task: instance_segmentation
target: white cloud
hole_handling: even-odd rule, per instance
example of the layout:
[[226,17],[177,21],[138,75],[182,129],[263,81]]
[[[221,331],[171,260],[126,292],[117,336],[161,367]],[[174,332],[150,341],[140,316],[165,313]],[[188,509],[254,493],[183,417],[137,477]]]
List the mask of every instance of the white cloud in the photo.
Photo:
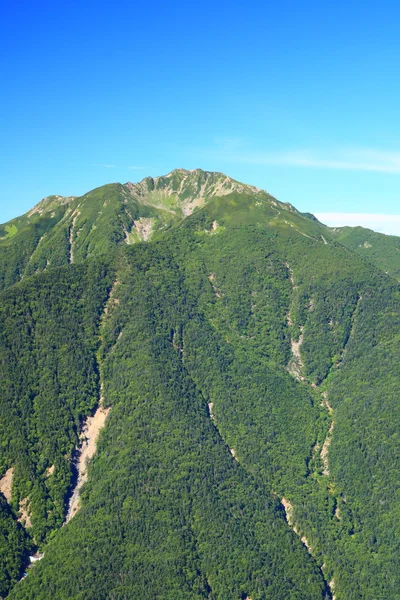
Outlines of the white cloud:
[[245,164],[262,165],[290,166],[308,168],[366,171],[389,173],[400,173],[400,152],[391,152],[368,148],[355,148],[333,149],[329,151],[321,151],[306,149],[298,149],[273,152],[252,151],[240,150],[240,145],[221,142],[216,154],[219,158],[227,161]]
[[321,222],[331,227],[354,226],[360,226],[371,229],[378,232],[387,234],[400,236],[400,214],[348,213],[324,212],[320,213],[318,212],[314,214]]
[[133,165],[127,166],[122,166],[113,164],[95,163],[94,162],[93,166],[105,168],[110,169],[118,168],[120,169],[141,170],[143,170],[147,168],[144,166],[137,166]]

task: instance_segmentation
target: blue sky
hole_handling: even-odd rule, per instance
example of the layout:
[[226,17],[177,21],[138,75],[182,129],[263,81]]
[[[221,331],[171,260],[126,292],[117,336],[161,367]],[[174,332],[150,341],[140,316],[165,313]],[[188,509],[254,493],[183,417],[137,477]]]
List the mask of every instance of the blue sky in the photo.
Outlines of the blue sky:
[[279,199],[320,215],[335,213],[343,225],[347,214],[359,214],[363,225],[400,235],[400,195],[400,84],[397,74],[400,61],[399,6],[394,2],[264,2],[150,2],[146,3],[126,2],[10,2],[3,2],[0,36],[2,46],[0,112],[0,223],[24,212],[48,194],[78,195],[110,181],[137,181],[148,175],[162,175],[177,167],[217,170],[268,190]]

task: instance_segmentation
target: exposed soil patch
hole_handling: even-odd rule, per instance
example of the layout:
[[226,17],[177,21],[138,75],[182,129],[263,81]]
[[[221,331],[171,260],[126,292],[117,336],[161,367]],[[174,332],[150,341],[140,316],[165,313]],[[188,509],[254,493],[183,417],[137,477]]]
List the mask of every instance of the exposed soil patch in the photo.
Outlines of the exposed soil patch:
[[[285,262],[284,264],[288,272],[289,277],[293,290],[297,289],[297,287],[295,284],[294,278],[293,271],[290,267],[288,262]],[[287,316],[287,324],[288,326],[292,326],[293,324],[291,316],[291,309],[289,309]]]
[[119,299],[115,297],[115,295],[117,288],[119,284],[119,280],[115,280],[113,283],[112,287],[103,312],[102,319],[104,319],[105,315],[107,315],[112,308],[119,304]]
[[80,214],[80,211],[76,210],[75,210],[73,214],[73,217],[71,225],[69,232],[70,257],[70,263],[73,264],[74,262],[74,248],[73,244],[74,240],[74,232],[76,221]]
[[134,222],[134,226],[138,235],[141,240],[146,241],[150,239],[152,233],[154,222],[154,218],[148,218],[142,217]]
[[288,262],[285,262],[284,264],[287,270],[288,270],[289,278],[293,287],[294,288],[295,288],[295,284],[294,280],[293,271],[290,267]]
[[290,373],[300,381],[306,381],[306,378],[301,374],[304,368],[304,364],[302,360],[301,353],[300,349],[303,342],[303,328],[301,328],[301,333],[299,337],[298,341],[291,339],[291,346],[292,358],[289,364],[288,369]]
[[[333,417],[328,430],[328,432],[321,450],[320,456],[323,463],[323,475],[329,476],[329,466],[328,459],[329,447],[331,442],[334,425]],[[331,416],[333,415],[333,409],[328,400],[326,391],[322,393],[322,398],[321,405],[326,407],[328,411]]]
[[303,340],[303,334],[301,334],[297,342],[293,339],[291,341],[291,347],[292,353],[295,358],[300,365],[303,366],[302,360],[300,352],[300,348],[302,344]]
[[55,465],[54,464],[50,466],[46,471],[46,477],[48,477],[52,475],[53,475],[55,469]]
[[284,497],[281,499],[281,503],[284,508],[286,517],[286,520],[289,526],[293,527],[293,507],[291,503],[285,498]]
[[40,560],[42,560],[43,557],[44,559],[44,552],[35,552],[35,554],[31,554],[33,555],[29,557],[29,561],[31,564],[31,565]]
[[19,521],[24,527],[28,528],[32,526],[32,524],[30,516],[30,504],[29,497],[26,497],[20,501],[19,508],[20,515],[18,519],[18,523]]
[[221,291],[216,285],[216,278],[214,273],[210,274],[208,278],[211,283],[215,294],[218,298],[223,297],[223,293]]
[[237,461],[238,459],[236,455],[236,453],[234,449],[233,448],[229,448],[229,451],[235,460]]
[[104,408],[100,405],[92,417],[88,417],[85,422],[80,436],[81,442],[77,464],[77,481],[76,486],[70,499],[66,519],[67,524],[79,509],[80,489],[87,480],[87,463],[94,455],[96,451],[96,444],[98,436],[105,424],[110,408]]
[[0,491],[5,497],[8,503],[9,502],[11,501],[12,491],[12,487],[14,468],[12,467],[7,470],[5,474],[0,480]]
[[[292,529],[294,533],[300,537],[300,534],[294,522],[294,516],[293,507],[291,503],[286,498],[282,498],[281,501],[282,506],[284,507],[286,520],[288,524]],[[312,549],[310,544],[305,536],[301,536],[301,540],[304,545],[307,549],[310,554]]]
[[329,468],[328,457],[329,447],[331,442],[331,438],[334,427],[334,422],[332,421],[329,428],[328,432],[323,445],[321,451],[320,455],[324,466],[322,473],[326,476],[329,476]]
[[335,585],[335,581],[333,577],[328,584],[328,585],[331,591],[332,595],[332,600],[335,600],[336,598],[335,593],[334,595]]
[[[202,190],[200,190],[200,195],[182,206],[182,212],[184,216],[188,216],[192,214],[195,208],[202,206],[205,202],[205,196],[201,195],[202,194]],[[205,187],[205,183],[203,187]]]

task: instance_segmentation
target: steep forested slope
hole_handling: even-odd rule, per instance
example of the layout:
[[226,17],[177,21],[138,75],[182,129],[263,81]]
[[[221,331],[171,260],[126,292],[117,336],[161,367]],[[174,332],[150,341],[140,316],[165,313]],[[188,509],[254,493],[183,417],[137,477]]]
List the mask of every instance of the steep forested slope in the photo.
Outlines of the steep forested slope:
[[331,235],[337,239],[340,243],[354,251],[361,256],[397,279],[400,279],[400,238],[396,236],[382,234],[362,227],[343,227],[331,229]]
[[[62,267],[50,263],[51,240],[65,226],[59,220],[49,231],[38,270],[1,294],[2,397],[1,473],[14,469],[11,501],[2,497],[0,529],[3,595],[26,567],[28,554],[38,546],[46,554],[13,589],[9,598],[209,598],[215,600],[333,598],[344,600],[397,598],[399,585],[398,454],[400,384],[397,361],[400,332],[400,300],[397,282],[338,242],[328,228],[258,190],[215,173],[176,171],[168,176],[133,184],[107,186],[61,205],[66,208],[68,250]],[[74,483],[73,451],[86,418],[100,403],[111,408],[75,516],[60,530]],[[30,523],[15,520],[28,503]]]
[[[284,521],[283,512],[266,488],[236,463],[209,417],[206,402],[188,374],[172,329],[179,331],[194,309],[179,269],[166,247],[140,248],[129,257],[131,266],[120,284],[119,303],[105,330],[104,355],[105,399],[112,406],[109,423],[86,490],[87,503],[67,528],[63,536],[47,548],[45,558],[17,589],[20,596],[122,598],[143,595],[150,598],[275,598],[322,598],[324,585],[320,572]],[[100,567],[107,555],[107,569]]]
[[[65,499],[72,479],[71,460],[73,449],[77,445],[80,422],[98,403],[98,371],[96,359],[97,338],[96,331],[100,312],[107,293],[108,277],[105,267],[91,264],[81,268],[68,267],[41,275],[17,285],[2,294],[0,304],[0,354],[2,366],[0,373],[1,400],[0,407],[1,471],[9,470],[12,474],[12,495],[11,504],[15,516],[19,513],[37,543],[42,542],[49,531],[62,524],[64,519]],[[6,562],[16,543],[5,531],[3,540],[6,550],[1,558]],[[24,565],[15,563],[12,579],[20,576]],[[14,524],[20,541],[22,533],[20,525]],[[27,547],[32,547],[32,543],[26,539]]]

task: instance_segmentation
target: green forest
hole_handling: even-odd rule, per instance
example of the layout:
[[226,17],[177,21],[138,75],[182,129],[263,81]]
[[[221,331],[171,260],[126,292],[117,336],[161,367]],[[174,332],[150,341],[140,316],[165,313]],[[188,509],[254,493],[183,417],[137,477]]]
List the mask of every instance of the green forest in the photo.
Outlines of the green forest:
[[[263,192],[215,173],[176,171],[169,176],[131,186],[115,184],[95,190],[80,198],[46,198],[35,213],[13,221],[0,240],[0,412],[0,479],[12,470],[11,498],[0,493],[0,597],[13,599],[118,600],[142,597],[151,599],[266,600],[400,600],[400,532],[399,487],[400,383],[397,366],[400,337],[400,297],[395,253],[386,252],[386,235],[375,241],[357,230],[345,239],[313,218]],[[80,491],[79,510],[66,524],[69,502],[75,489],[84,425],[100,406],[111,409],[88,467],[88,479]],[[370,257],[353,247],[357,235],[374,246]],[[45,554],[32,565],[29,557]]]

